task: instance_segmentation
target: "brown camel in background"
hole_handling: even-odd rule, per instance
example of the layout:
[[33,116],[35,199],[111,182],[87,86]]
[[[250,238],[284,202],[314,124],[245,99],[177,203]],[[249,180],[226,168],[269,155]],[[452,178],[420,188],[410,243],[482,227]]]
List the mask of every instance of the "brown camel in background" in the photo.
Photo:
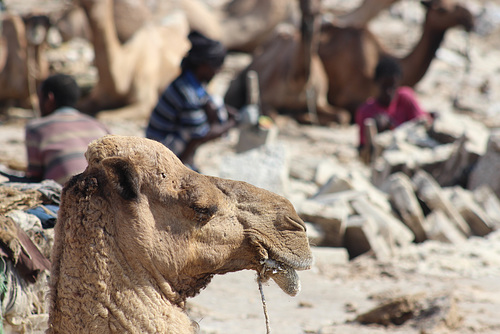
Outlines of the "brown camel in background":
[[[373,81],[374,70],[379,59],[385,55],[390,55],[375,36],[367,28],[341,27],[328,23],[322,26],[321,39],[318,51],[328,76],[329,87],[328,94],[328,101],[331,105],[347,109],[353,115],[358,106],[368,98],[376,93],[376,87]],[[427,10],[420,40],[408,55],[399,59],[402,67],[403,74],[402,85],[414,86],[425,74],[448,29],[457,26],[462,26],[469,32],[473,26],[473,17],[469,10],[462,6],[446,0],[434,0],[430,1],[421,1]]]
[[260,51],[255,53],[249,66],[240,73],[231,83],[225,97],[226,103],[240,109],[245,104],[246,96],[246,76],[249,71],[255,71],[258,75],[262,110],[264,114],[271,114],[276,112],[297,114],[300,120],[311,108],[315,108],[318,117],[323,124],[332,121],[338,121],[338,115],[332,107],[326,102],[327,82],[324,69],[316,52],[319,42],[320,14],[321,4],[319,0],[301,0],[300,5],[302,14],[300,31],[291,26],[291,31],[279,31],[263,45]]
[[[342,27],[330,22],[326,22],[322,24],[319,40],[318,53],[324,68],[315,62],[316,58],[315,54],[310,54],[310,64],[295,60],[306,60],[297,50],[307,53],[309,49],[304,44],[307,38],[287,37],[282,33],[263,46],[262,52],[255,54],[252,62],[229,87],[226,97],[228,103],[237,107],[243,105],[245,100],[243,84],[246,71],[254,70],[260,75],[261,95],[264,110],[274,109],[279,110],[307,110],[305,77],[312,81],[317,95],[317,116],[334,114],[338,119],[342,114],[333,107],[347,109],[352,116],[359,105],[375,94],[377,89],[373,79],[374,70],[381,56],[390,54],[382,45],[376,36],[365,27]],[[460,25],[469,31],[473,25],[473,15],[464,7],[445,0],[421,1],[427,10],[421,38],[412,51],[405,57],[400,59],[403,71],[403,85],[413,86],[423,77],[443,39],[447,29]],[[372,1],[366,1],[360,6],[365,8],[360,12],[367,13],[366,8]],[[327,102],[321,95],[328,84]],[[329,80],[326,84],[322,80],[324,70]],[[291,80],[302,75],[302,81]],[[383,9],[375,6],[370,8]]]
[[[221,37],[221,41],[228,49],[237,51],[248,52],[252,52],[269,40],[273,34],[274,29],[281,23],[286,22],[290,23],[300,16],[300,11],[295,0],[231,0],[226,5],[221,8],[216,10],[221,28],[222,33]],[[350,12],[339,15],[335,15],[334,20],[335,24],[341,26],[346,26],[363,27],[380,12],[389,7],[398,0],[364,0],[359,6]],[[330,8],[322,8],[322,12],[325,13],[336,10]]]
[[[84,100],[79,107],[84,111],[93,114],[106,109],[123,108],[121,115],[127,117],[146,117],[156,102],[158,95],[176,75],[179,70],[180,61],[189,48],[187,37],[189,28],[186,19],[183,15],[166,15],[162,19],[171,21],[163,24],[151,24],[152,13],[144,6],[145,0],[87,1],[83,0],[66,7],[61,5],[43,15],[27,15],[23,18],[13,13],[4,14],[0,55],[0,104],[6,107],[14,106],[32,109],[38,109],[36,93],[37,85],[49,75],[49,64],[44,52],[47,48],[46,37],[51,21],[54,22],[64,41],[77,37],[83,38],[93,41],[96,51],[95,63],[99,76],[99,81],[88,99]],[[168,3],[170,10],[165,13],[172,14],[176,8]],[[19,8],[12,5],[14,13]],[[91,38],[94,31],[96,38]],[[182,0],[186,3],[193,0]]]
[[99,79],[96,85],[92,90],[89,97],[79,105],[80,110],[92,114],[98,113],[99,118],[114,117],[146,119],[157,101],[159,93],[172,81],[179,72],[181,60],[189,48],[187,20],[183,14],[179,12],[170,16],[169,21],[163,25],[143,25],[124,43],[120,42],[115,26],[112,0],[81,0],[81,4],[85,11],[92,33],[92,42],[95,53],[95,65],[98,71]]

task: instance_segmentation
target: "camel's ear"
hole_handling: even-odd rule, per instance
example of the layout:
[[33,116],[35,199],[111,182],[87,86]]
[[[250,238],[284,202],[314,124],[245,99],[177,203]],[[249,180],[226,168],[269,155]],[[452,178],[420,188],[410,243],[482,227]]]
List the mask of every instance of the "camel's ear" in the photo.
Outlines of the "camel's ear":
[[126,200],[133,200],[137,198],[139,193],[139,175],[136,169],[129,159],[121,157],[110,157],[102,160],[102,165],[109,181],[110,181],[119,194]]

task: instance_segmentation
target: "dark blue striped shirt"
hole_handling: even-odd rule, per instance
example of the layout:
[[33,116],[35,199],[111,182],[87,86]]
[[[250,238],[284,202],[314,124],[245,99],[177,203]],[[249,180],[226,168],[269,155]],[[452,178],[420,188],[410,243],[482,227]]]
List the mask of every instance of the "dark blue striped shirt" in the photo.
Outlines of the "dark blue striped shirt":
[[146,132],[146,137],[161,142],[177,155],[181,154],[184,150],[187,143],[193,138],[202,138],[207,134],[210,128],[206,113],[203,107],[210,99],[210,97],[200,82],[196,79],[191,71],[185,70],[180,76],[173,81],[160,97],[157,104],[152,112]]

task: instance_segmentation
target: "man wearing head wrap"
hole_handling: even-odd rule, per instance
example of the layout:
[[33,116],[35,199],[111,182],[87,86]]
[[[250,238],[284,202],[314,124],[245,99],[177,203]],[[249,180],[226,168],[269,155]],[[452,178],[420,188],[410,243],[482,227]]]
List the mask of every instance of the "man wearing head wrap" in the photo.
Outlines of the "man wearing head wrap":
[[181,64],[182,72],[161,95],[151,115],[146,132],[146,137],[161,142],[175,153],[185,164],[194,169],[193,163],[195,151],[201,144],[219,137],[225,133],[232,127],[236,125],[234,118],[223,106],[218,107],[206,90],[205,86],[221,68],[226,55],[226,50],[220,42],[212,40],[197,32],[192,32],[189,36],[192,46],[189,52],[184,58]]

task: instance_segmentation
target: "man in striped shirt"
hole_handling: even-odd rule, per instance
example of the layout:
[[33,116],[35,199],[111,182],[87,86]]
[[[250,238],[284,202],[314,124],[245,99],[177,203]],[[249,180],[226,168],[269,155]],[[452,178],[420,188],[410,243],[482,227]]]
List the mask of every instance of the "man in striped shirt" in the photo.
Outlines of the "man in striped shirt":
[[72,77],[64,74],[56,74],[43,81],[38,92],[39,103],[42,118],[32,120],[26,126],[26,142],[28,158],[28,167],[26,175],[31,181],[39,182],[45,179],[52,179],[62,184],[69,180],[72,176],[83,172],[87,165],[84,155],[90,142],[110,133],[106,127],[90,116],[82,114],[74,108],[79,98],[80,93],[78,85]]
[[213,99],[205,90],[205,86],[221,68],[227,51],[220,42],[212,40],[197,32],[193,32],[188,36],[193,46],[181,64],[182,71],[181,75],[173,81],[160,97],[158,102],[151,115],[146,132],[146,137],[161,142],[171,150],[187,165],[196,171],[193,163],[195,151],[201,144],[219,137],[236,124],[231,110],[227,109],[223,106],[217,106]]

